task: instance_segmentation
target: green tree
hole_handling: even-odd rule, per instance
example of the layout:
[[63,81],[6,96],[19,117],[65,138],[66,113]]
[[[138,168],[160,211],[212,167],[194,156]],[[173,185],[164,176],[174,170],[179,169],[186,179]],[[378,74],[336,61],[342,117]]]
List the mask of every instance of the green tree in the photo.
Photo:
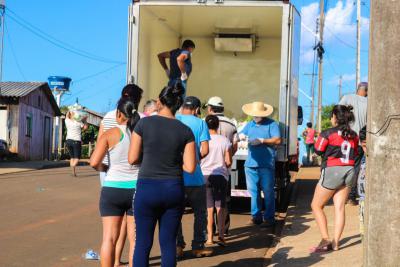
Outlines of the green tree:
[[336,105],[334,104],[325,106],[322,107],[322,111],[321,118],[322,116],[321,130],[323,131],[327,129],[332,127],[330,119],[331,119],[331,115],[333,108]]

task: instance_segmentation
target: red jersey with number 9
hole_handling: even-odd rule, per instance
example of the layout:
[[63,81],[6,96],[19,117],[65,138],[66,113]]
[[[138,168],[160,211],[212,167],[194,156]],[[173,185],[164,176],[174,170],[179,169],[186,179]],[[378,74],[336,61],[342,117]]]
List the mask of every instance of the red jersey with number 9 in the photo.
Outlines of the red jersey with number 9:
[[322,132],[319,136],[315,145],[315,152],[323,157],[322,168],[336,166],[354,166],[356,158],[358,154],[358,146],[359,140],[358,136],[354,133],[354,138],[350,138],[342,135],[341,131],[338,127],[334,127],[326,130]]

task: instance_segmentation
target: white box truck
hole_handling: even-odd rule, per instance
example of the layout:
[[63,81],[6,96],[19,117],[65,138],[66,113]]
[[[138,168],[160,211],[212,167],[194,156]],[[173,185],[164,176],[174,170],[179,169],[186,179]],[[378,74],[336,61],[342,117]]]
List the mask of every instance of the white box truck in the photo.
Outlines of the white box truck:
[[[212,96],[220,96],[224,101],[225,115],[239,120],[245,118],[241,108],[243,104],[255,101],[263,101],[273,106],[275,111],[271,117],[280,123],[283,142],[277,149],[276,188],[278,202],[290,180],[289,171],[291,161],[297,168],[297,124],[302,112],[298,112],[298,91],[300,40],[301,25],[300,16],[294,6],[287,1],[243,1],[203,0],[193,1],[189,0],[171,1],[142,0],[133,2],[129,8],[127,81],[136,83],[144,89],[144,99],[156,98],[161,89],[167,84],[167,78],[158,61],[157,53],[178,48],[186,38],[195,41],[196,48],[192,58],[193,70],[187,86],[187,95],[194,95],[205,101]],[[234,156],[231,181],[233,196],[248,196],[243,169],[243,162],[246,158],[246,153],[241,152]]]

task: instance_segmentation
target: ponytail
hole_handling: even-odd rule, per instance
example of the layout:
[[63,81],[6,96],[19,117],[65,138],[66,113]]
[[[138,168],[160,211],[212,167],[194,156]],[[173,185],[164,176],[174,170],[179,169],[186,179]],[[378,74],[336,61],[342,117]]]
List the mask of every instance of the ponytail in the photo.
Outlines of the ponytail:
[[342,137],[351,139],[355,138],[357,134],[352,130],[350,126],[355,120],[355,118],[353,112],[353,107],[351,106],[339,105],[335,105],[332,111],[332,116],[335,115],[337,122],[338,126],[337,126],[341,132]]
[[180,82],[176,82],[174,86],[167,86],[163,88],[159,95],[159,99],[161,103],[170,109],[173,114],[175,114],[179,108],[180,108],[183,103],[184,99],[183,98],[184,94],[184,90],[183,86]]
[[135,127],[137,122],[141,119],[137,110],[138,108],[138,104],[135,104],[130,98],[122,97],[118,102],[117,109],[128,119],[127,124],[127,130],[131,133]]

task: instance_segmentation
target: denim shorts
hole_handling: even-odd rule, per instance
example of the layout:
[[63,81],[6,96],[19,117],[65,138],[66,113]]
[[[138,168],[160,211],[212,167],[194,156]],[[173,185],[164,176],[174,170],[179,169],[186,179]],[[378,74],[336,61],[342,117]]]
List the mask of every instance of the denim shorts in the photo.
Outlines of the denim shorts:
[[69,139],[67,140],[66,141],[66,146],[69,152],[71,158],[76,159],[80,159],[81,157],[81,147],[82,149],[81,141],[77,141]]

